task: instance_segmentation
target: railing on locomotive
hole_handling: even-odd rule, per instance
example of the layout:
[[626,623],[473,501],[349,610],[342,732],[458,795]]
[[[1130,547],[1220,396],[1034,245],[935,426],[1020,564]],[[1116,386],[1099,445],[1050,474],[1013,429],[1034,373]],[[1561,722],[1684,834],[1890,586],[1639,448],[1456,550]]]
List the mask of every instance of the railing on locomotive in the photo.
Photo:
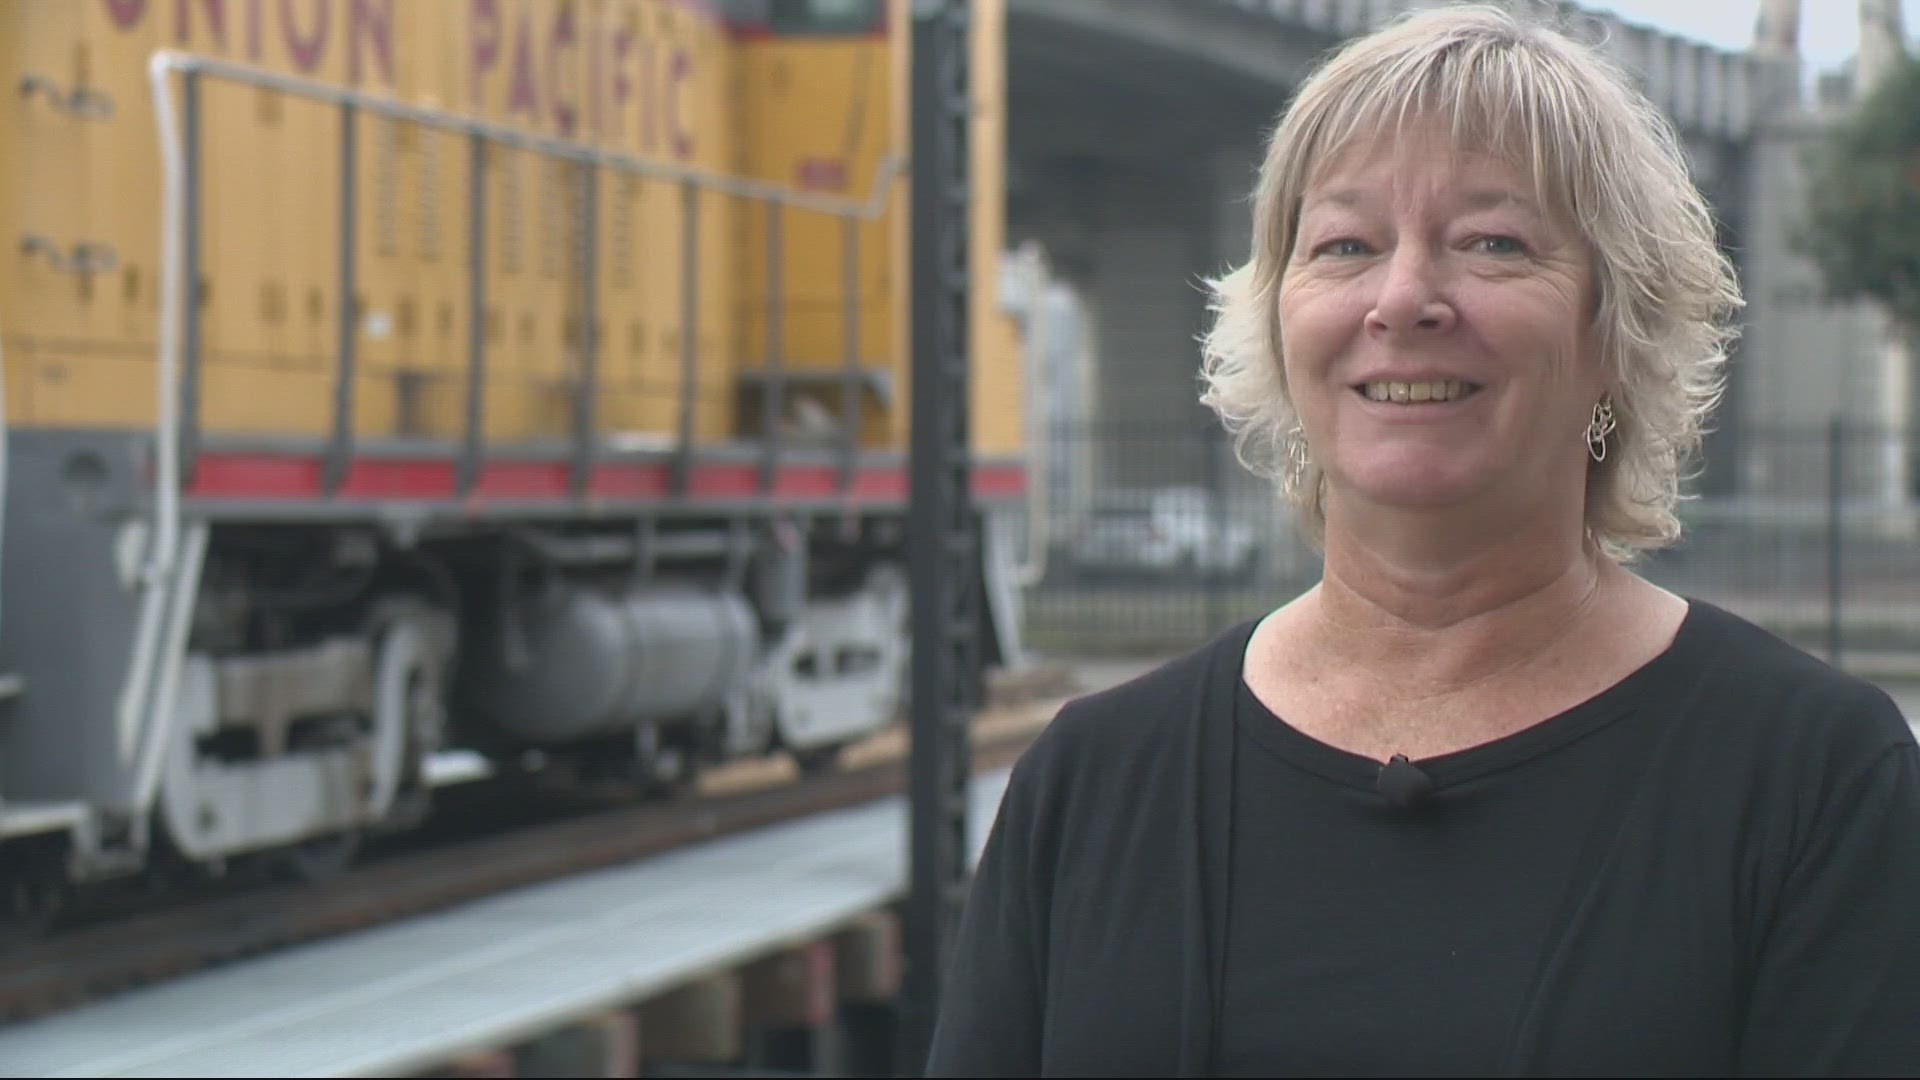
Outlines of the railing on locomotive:
[[[4,545],[4,532],[9,432],[5,400],[5,363],[4,352],[0,350],[0,545]],[[0,671],[0,702],[10,697],[19,690],[17,680],[10,672]],[[4,798],[4,792],[0,792],[0,798]]]
[[[865,200],[838,198],[776,184],[722,175],[478,119],[217,58],[161,49],[149,63],[166,184],[161,251],[161,303],[156,478],[159,524],[164,535],[173,532],[183,463],[189,468],[198,440],[198,381],[200,377],[200,312],[197,304],[181,304],[182,284],[200,276],[199,80],[208,77],[305,98],[343,110],[340,261],[344,296],[353,296],[353,118],[360,111],[471,138],[474,182],[490,147],[502,146],[580,165],[589,178],[597,168],[680,185],[684,194],[685,233],[693,236],[702,192],[754,202],[766,207],[770,268],[781,264],[781,216],[793,208],[843,220],[845,359],[840,381],[847,421],[841,473],[850,480],[858,446],[860,371],[858,340],[858,228],[886,212],[891,185],[905,168],[898,156],[880,161]],[[468,340],[473,353],[467,376],[467,433],[460,474],[471,479],[486,449],[480,432],[484,358],[478,299],[468,310]],[[336,417],[328,472],[338,481],[351,454],[352,311],[343,311],[334,399]],[[676,477],[684,477],[693,446],[693,366],[697,361],[695,335],[684,334],[682,397],[678,414]],[[575,408],[579,472],[592,468],[594,366],[589,358]],[[767,365],[768,387],[762,413],[779,415],[782,380],[777,332],[769,332]],[[685,243],[685,316],[697,311],[697,249]],[[481,237],[484,185],[472,182],[468,191],[468,221],[477,241]],[[469,245],[468,282],[475,297],[483,283],[484,241]],[[777,430],[768,427],[763,477],[776,476],[780,446]],[[780,276],[767,277],[770,321],[781,319]],[[171,75],[182,76],[184,108],[175,108]],[[171,555],[164,542],[153,561],[157,572]],[[588,181],[584,193],[590,201],[598,185]]]

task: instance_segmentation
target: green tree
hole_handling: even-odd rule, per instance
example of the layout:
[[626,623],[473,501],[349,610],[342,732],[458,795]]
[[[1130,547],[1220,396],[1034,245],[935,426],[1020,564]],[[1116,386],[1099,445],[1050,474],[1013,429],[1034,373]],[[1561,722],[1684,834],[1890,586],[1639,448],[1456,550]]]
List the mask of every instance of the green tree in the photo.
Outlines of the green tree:
[[1846,117],[1831,125],[1809,160],[1810,190],[1805,220],[1797,235],[1800,249],[1818,266],[1830,299],[1876,299],[1911,333],[1920,331],[1920,64],[1910,60],[1889,75]]

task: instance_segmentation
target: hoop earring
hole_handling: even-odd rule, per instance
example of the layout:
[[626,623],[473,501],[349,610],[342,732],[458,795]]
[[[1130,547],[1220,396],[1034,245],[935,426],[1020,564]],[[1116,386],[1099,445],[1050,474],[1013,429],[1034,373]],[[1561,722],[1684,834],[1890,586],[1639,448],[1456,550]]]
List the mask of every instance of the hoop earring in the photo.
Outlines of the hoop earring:
[[1589,453],[1595,463],[1604,462],[1608,452],[1607,437],[1618,428],[1610,399],[1603,399],[1594,406],[1592,415],[1585,431],[1585,436]]
[[1286,489],[1290,492],[1297,492],[1303,480],[1309,463],[1308,449],[1303,430],[1298,425],[1287,432],[1287,460],[1284,482]]

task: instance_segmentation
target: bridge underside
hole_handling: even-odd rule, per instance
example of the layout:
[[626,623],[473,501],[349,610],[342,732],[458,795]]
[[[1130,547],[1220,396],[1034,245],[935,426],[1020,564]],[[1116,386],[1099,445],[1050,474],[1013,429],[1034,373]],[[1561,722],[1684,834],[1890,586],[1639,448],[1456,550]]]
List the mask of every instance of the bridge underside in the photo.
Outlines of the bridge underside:
[[1206,434],[1213,421],[1197,403],[1198,334],[1205,322],[1203,278],[1245,259],[1249,220],[1246,204],[1264,132],[1284,104],[1284,87],[1225,71],[1204,58],[1066,20],[1022,14],[1018,7],[1010,14],[1008,34],[1009,147],[1008,234],[1011,241],[1036,240],[1045,247],[1054,274],[1070,282],[1089,311],[1095,338],[1091,395],[1079,415],[1093,430],[1078,432],[1099,486],[1144,486],[1208,480],[1221,465]]
[[[1204,280],[1246,259],[1250,238],[1249,196],[1266,135],[1299,77],[1337,38],[1305,29],[1297,30],[1225,6],[1180,0],[1085,0],[1014,0],[1008,16],[1008,238],[1040,242],[1056,275],[1072,283],[1091,319],[1093,368],[1073,439],[1091,484],[1100,488],[1224,482],[1252,487],[1218,438],[1218,423],[1197,403],[1198,335],[1206,324]],[[1688,142],[1696,172],[1738,241],[1744,145],[1704,137]],[[1738,431],[1739,390],[1721,412],[1717,441],[1729,442]],[[1721,488],[1728,454],[1718,454],[1705,484]]]

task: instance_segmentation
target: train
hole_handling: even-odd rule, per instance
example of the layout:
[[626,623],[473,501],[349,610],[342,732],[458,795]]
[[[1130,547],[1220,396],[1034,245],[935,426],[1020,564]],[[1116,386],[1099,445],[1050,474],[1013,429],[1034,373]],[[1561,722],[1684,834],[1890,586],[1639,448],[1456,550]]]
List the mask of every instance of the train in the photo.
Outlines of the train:
[[[512,769],[671,792],[714,763],[785,753],[806,773],[832,768],[842,748],[898,720],[907,683],[910,0],[19,0],[0,5],[0,219],[7,224],[0,268],[0,481],[0,921],[32,925],[77,892],[182,866],[212,874],[256,863],[309,880],[339,871],[366,841],[430,822],[436,789]],[[1020,328],[997,301],[1004,223],[1004,13],[1000,0],[976,0],[971,16],[968,259],[971,471],[982,665],[1020,657],[1014,534],[1027,490]]]

